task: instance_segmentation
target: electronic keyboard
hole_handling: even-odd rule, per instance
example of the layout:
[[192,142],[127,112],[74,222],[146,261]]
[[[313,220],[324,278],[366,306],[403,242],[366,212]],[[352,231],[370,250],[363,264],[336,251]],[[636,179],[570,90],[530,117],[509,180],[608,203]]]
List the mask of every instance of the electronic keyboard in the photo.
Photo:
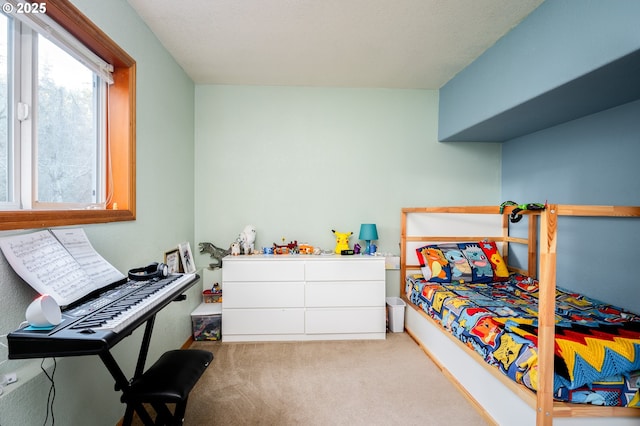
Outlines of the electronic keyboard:
[[142,281],[129,280],[117,285],[94,298],[82,302],[78,305],[69,307],[62,312],[62,322],[54,328],[37,328],[26,326],[7,335],[9,359],[37,358],[103,354],[173,301],[180,298],[182,294],[199,280],[199,276],[195,274],[172,274],[165,278]]

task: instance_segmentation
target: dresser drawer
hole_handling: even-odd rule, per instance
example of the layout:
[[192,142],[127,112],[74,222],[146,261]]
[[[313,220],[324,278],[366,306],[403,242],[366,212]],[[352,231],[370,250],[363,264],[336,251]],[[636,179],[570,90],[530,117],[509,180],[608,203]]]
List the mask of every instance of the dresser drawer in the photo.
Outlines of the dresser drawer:
[[331,282],[327,281],[325,282],[307,282],[305,292],[305,305],[308,307],[350,307],[385,307],[385,281],[343,281]]
[[293,261],[257,260],[256,261],[240,260],[235,261],[232,259],[227,261],[223,259],[222,277],[223,281],[256,281],[260,282],[267,281],[304,281],[305,272],[303,262]]
[[249,341],[272,341],[346,339],[385,339],[385,301],[385,258],[370,256],[300,256],[252,255],[248,256],[229,256],[224,258],[222,272],[222,340],[230,342]]
[[253,335],[264,334],[268,335],[279,334],[304,334],[304,309],[299,309],[223,309],[222,320],[222,330],[223,340],[225,335]]
[[384,333],[386,326],[385,307],[377,307],[375,308],[327,308],[307,309],[305,319],[305,332],[308,334],[339,334],[362,333]]
[[303,282],[223,282],[223,293],[222,304],[223,308],[273,308],[304,307],[305,299],[305,290]]
[[373,259],[347,260],[315,261],[311,261],[306,263],[305,278],[308,281],[327,281],[380,280],[385,280],[385,269],[384,258],[377,258]]

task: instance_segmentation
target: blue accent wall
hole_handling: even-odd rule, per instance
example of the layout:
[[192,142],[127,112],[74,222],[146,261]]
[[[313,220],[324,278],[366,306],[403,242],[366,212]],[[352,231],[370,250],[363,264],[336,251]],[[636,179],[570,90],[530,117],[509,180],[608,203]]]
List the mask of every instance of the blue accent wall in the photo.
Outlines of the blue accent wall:
[[[560,204],[640,205],[640,176],[638,172],[640,151],[640,0],[547,0],[516,27],[444,86],[440,92],[438,137],[440,141],[502,141],[502,199],[521,203],[547,201]],[[640,230],[640,220],[627,218],[559,218],[557,284],[640,314],[640,280],[636,255]],[[526,254],[515,250],[511,258],[526,258]],[[526,223],[522,222],[522,232],[526,232]]]
[[505,141],[549,127],[635,100],[640,98],[640,26],[640,0],[547,0],[516,27],[440,89],[439,141]]
[[502,155],[502,198],[523,202],[538,202],[547,199],[555,203],[570,204],[640,205],[640,176],[639,172],[640,148],[640,100],[512,140],[503,144]]
[[[548,201],[559,204],[640,205],[640,101],[636,101],[506,142],[502,150],[502,192],[504,200],[513,200],[520,203]],[[557,284],[640,313],[640,275],[638,271],[638,248],[640,233],[640,219],[620,218],[559,218]]]

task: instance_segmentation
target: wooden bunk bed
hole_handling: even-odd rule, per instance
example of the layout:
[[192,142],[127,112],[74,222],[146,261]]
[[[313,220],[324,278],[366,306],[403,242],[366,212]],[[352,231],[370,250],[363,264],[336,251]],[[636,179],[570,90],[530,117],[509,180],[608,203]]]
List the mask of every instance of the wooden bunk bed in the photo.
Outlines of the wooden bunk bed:
[[[563,205],[549,204],[543,211],[521,211],[525,218],[515,232],[509,218],[514,207],[507,207],[501,212],[500,206],[402,208],[401,220],[401,265],[400,294],[407,303],[405,323],[406,330],[430,357],[485,417],[492,424],[549,425],[582,425],[587,424],[640,425],[640,409],[559,402],[554,400],[554,360],[556,285],[556,256],[559,216],[592,217],[640,217],[640,207]],[[485,363],[482,356],[443,329],[442,325],[409,300],[405,288],[408,276],[421,273],[421,267],[415,254],[416,248],[426,245],[447,242],[481,241],[486,239],[495,241],[510,271],[539,279],[538,309],[538,391],[534,392],[508,378],[499,369]],[[514,266],[509,257],[512,252],[520,252],[520,266]]]

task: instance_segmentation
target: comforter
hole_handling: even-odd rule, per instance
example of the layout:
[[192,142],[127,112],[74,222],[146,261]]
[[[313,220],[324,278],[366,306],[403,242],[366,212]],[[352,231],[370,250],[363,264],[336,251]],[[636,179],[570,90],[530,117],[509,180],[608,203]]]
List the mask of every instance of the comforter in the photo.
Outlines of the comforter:
[[[521,275],[511,275],[507,281],[483,283],[469,283],[458,281],[447,283],[427,282],[421,274],[407,277],[406,290],[408,299],[423,310],[446,330],[476,352],[488,363],[496,367],[511,379],[535,391],[538,387],[537,344],[538,281]],[[556,294],[555,363],[554,394],[557,400],[576,403],[586,403],[598,405],[640,407],[640,316],[585,296],[558,288]]]

